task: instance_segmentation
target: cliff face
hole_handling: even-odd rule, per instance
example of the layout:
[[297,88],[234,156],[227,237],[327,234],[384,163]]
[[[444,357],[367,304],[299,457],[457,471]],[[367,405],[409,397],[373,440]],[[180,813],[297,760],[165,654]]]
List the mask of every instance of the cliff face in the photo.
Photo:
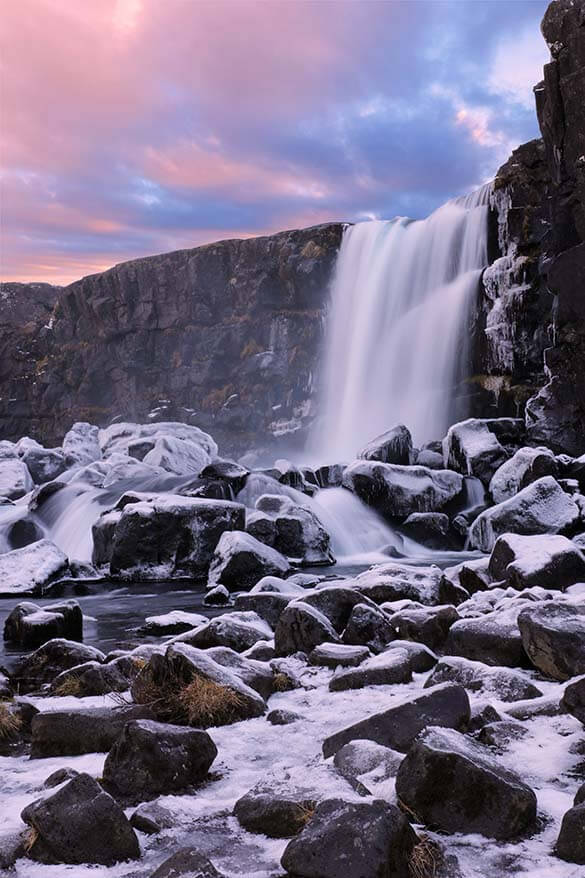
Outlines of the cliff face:
[[76,419],[105,425],[116,417],[140,421],[158,417],[175,418],[212,429],[225,451],[239,451],[267,438],[301,430],[309,415],[313,371],[322,334],[330,277],[344,226],[330,224],[261,238],[228,241],[129,262],[81,280],[62,290],[48,326],[22,347],[27,369],[10,374],[10,391],[0,402],[1,436],[6,439],[28,434],[50,444],[58,440]]

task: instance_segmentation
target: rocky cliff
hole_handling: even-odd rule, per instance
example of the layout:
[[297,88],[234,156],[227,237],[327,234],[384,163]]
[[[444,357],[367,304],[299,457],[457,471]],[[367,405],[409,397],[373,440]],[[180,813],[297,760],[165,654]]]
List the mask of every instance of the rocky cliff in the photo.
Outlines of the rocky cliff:
[[[5,344],[2,363],[3,379],[11,391],[0,401],[0,424],[3,439],[28,434],[50,444],[57,441],[76,419],[105,424],[118,417],[139,421],[172,417],[213,429],[224,450],[235,452],[282,435],[297,434],[310,416],[313,374],[322,335],[331,274],[342,233],[343,224],[331,224],[259,238],[226,241],[129,262],[79,281],[61,290],[52,315],[43,313],[33,334],[17,333],[25,368],[11,369],[12,350]],[[15,319],[7,335],[14,333]]]

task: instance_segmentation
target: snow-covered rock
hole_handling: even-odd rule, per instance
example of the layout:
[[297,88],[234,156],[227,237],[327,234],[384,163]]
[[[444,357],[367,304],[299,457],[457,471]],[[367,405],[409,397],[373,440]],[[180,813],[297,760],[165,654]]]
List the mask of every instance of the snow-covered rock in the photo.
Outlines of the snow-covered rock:
[[545,588],[562,590],[575,583],[585,581],[585,557],[572,541],[562,535],[534,535],[504,534],[497,539],[489,560],[489,572],[494,581],[504,581],[518,590],[535,585]]
[[450,427],[446,436],[443,441],[443,454],[444,464],[446,468],[454,469],[468,476],[477,476],[485,485],[489,482],[495,472],[504,462],[509,457],[495,434],[484,420],[471,418]]
[[556,476],[559,468],[553,452],[544,447],[524,447],[515,452],[513,456],[499,467],[494,474],[489,484],[489,490],[495,504],[500,503],[515,495],[518,491],[540,478],[547,475]]
[[365,461],[356,461],[346,468],[343,475],[343,486],[355,493],[361,500],[374,508],[387,518],[405,518],[414,512],[431,512],[439,510],[460,494],[463,488],[463,479],[461,475],[449,470],[432,470],[425,467],[396,465]]
[[22,458],[23,462],[27,467],[33,480],[37,484],[43,484],[55,479],[65,471],[66,467],[65,457],[63,453],[60,449],[47,449],[42,447],[28,449]]
[[218,455],[218,447],[211,436],[195,426],[176,422],[160,422],[149,424],[137,424],[124,422],[112,425],[100,431],[99,438],[104,458],[116,452],[132,456],[149,464],[177,474],[186,475],[197,474]]
[[26,465],[17,458],[8,457],[0,459],[0,497],[4,497],[12,500],[16,500],[31,491],[34,485],[31,475]]
[[412,437],[407,427],[403,425],[397,425],[373,439],[357,453],[357,457],[361,459],[386,463],[406,465],[410,464],[413,451]]
[[0,594],[42,594],[45,588],[66,573],[68,566],[67,556],[53,543],[49,540],[43,539],[19,549],[14,550],[0,555]]
[[[295,502],[289,497],[281,495],[262,495],[256,502],[256,508],[262,514],[271,516],[274,521],[274,535],[269,544],[284,555],[291,558],[304,566],[327,565],[334,563],[334,559],[330,549],[330,537],[316,515],[309,509]],[[250,517],[247,516],[247,530],[250,531]],[[259,523],[257,519],[254,524],[257,533]]]
[[281,576],[289,572],[290,566],[286,558],[274,549],[261,543],[249,534],[234,528],[228,533],[222,534],[213,555],[209,571],[209,585],[223,584],[232,591],[249,589],[264,577],[268,575]]
[[525,607],[518,616],[518,623],[524,648],[533,665],[544,674],[556,680],[565,680],[578,675],[585,674],[585,605],[572,606],[556,600]]
[[99,431],[97,427],[85,422],[76,422],[64,437],[63,446],[63,451],[67,466],[84,466],[102,458],[102,454],[99,442]]
[[564,491],[553,477],[546,476],[532,483],[507,500],[482,512],[471,526],[469,536],[471,546],[489,553],[493,548],[497,538],[504,533],[531,534],[554,534],[561,533],[577,523],[580,517],[580,509],[574,499]]

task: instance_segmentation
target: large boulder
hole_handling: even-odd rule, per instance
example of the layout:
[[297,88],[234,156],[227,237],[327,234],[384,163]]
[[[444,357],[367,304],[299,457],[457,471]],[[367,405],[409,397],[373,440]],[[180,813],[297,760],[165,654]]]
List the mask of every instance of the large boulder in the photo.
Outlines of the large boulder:
[[504,533],[531,534],[554,534],[561,533],[576,525],[580,518],[580,510],[574,499],[564,491],[557,481],[551,476],[546,476],[532,483],[509,499],[480,513],[471,526],[469,536],[471,546],[486,552],[491,552],[498,537]]
[[573,605],[552,601],[524,608],[518,615],[518,623],[525,651],[533,665],[545,675],[557,680],[564,680],[585,673],[585,605]]
[[555,848],[556,855],[562,859],[571,863],[585,864],[585,803],[575,806],[565,813]]
[[42,608],[33,603],[25,602],[19,603],[10,613],[5,621],[3,634],[4,640],[17,644],[26,649],[35,649],[53,638],[64,638],[75,641],[83,641],[83,617],[80,605],[77,601],[72,600]]
[[435,605],[443,603],[453,603],[457,589],[443,590],[443,574],[438,566],[421,567],[397,562],[387,562],[373,567],[357,576],[353,582],[354,587],[364,596],[379,604],[405,599],[419,602],[426,605]]
[[523,447],[517,451],[496,470],[489,484],[489,490],[493,500],[497,504],[509,499],[529,484],[544,476],[557,476],[559,467],[557,461],[552,451],[543,447],[534,448],[530,447]]
[[[256,508],[261,513],[272,516],[274,523],[274,534],[269,544],[282,554],[293,559],[298,563],[304,566],[329,565],[335,561],[330,549],[330,537],[316,515],[309,509],[295,502],[287,495],[261,495],[256,502]],[[246,529],[250,532],[248,518]],[[258,528],[258,521],[256,521],[256,531]]]
[[434,512],[426,513],[411,513],[403,524],[400,530],[413,540],[429,548],[436,549],[448,548],[451,542],[449,535],[450,523],[449,517],[444,513]]
[[301,600],[295,600],[288,604],[280,616],[275,631],[275,650],[277,655],[284,656],[300,651],[309,654],[317,646],[324,643],[339,643],[340,639],[326,615],[319,610]]
[[[585,726],[585,677],[582,677],[567,685],[564,691],[562,699],[562,705],[563,709],[575,716]],[[583,801],[585,801],[585,784],[583,784]]]
[[296,597],[296,593],[290,594],[284,594],[277,592],[269,592],[261,593],[254,591],[255,587],[251,592],[239,594],[235,597],[234,606],[236,610],[248,611],[252,611],[262,618],[274,629],[280,616],[290,601]]
[[464,688],[457,684],[446,683],[396,705],[380,713],[374,714],[337,732],[325,739],[323,746],[323,752],[325,759],[333,755],[343,746],[351,741],[359,739],[367,739],[399,751],[406,752],[414,738],[429,725],[441,726],[458,729],[465,728],[470,718],[470,702]]
[[280,862],[288,874],[297,878],[383,878],[409,878],[409,860],[418,838],[406,818],[397,807],[381,800],[362,802],[349,802],[338,799],[330,799],[321,803],[301,833],[289,843]]
[[[132,494],[123,496],[117,505],[121,508],[120,518],[114,522],[111,546],[110,565],[111,572],[130,578],[149,578],[160,579],[172,576],[201,574],[208,568],[217,545],[224,532],[238,530],[244,526],[245,516],[244,506],[227,501],[209,500],[171,495]],[[101,551],[99,557],[94,556],[94,564],[104,559]],[[110,529],[110,516],[107,520]]]
[[504,534],[497,539],[490,557],[488,571],[492,578],[497,581],[504,581],[509,585],[520,590],[533,586],[561,590],[577,582],[585,581],[585,556],[572,541],[562,535],[534,535]]
[[405,518],[413,513],[422,512],[433,512],[439,510],[460,494],[463,488],[463,476],[449,470],[432,470],[425,467],[396,465],[365,461],[356,461],[346,468],[343,475],[343,485],[357,495],[362,501],[371,506],[387,518]]
[[99,440],[99,431],[97,427],[85,422],[76,422],[65,436],[63,442],[63,451],[67,467],[84,466],[99,460],[102,456]]
[[191,633],[179,635],[178,640],[202,649],[206,649],[218,646],[224,646],[241,653],[259,641],[271,639],[273,633],[271,627],[254,612],[243,612],[225,613],[210,620]]
[[198,850],[192,846],[180,849],[167,858],[148,878],[225,878],[224,874],[219,872],[214,866],[212,862]]
[[266,575],[283,576],[289,572],[290,566],[286,558],[274,549],[261,543],[249,534],[238,528],[222,535],[214,552],[209,571],[209,586],[220,584],[233,591],[249,589]]
[[409,609],[402,610],[390,616],[390,623],[398,638],[423,643],[432,650],[441,649],[448,635],[449,629],[460,618],[457,610],[451,605]]
[[68,569],[68,558],[51,540],[43,539],[26,546],[0,555],[0,595],[31,594],[42,594],[46,588],[64,575]]
[[488,426],[489,422],[472,418],[451,426],[443,442],[443,458],[445,467],[455,470],[469,476],[474,476],[480,479],[484,484],[488,484],[495,472],[504,462],[508,456],[506,450],[500,443],[496,435]]
[[410,465],[413,452],[412,437],[407,427],[403,425],[397,425],[373,439],[357,453],[357,458],[391,464]]
[[342,636],[343,642],[349,645],[358,645],[365,646],[374,653],[381,653],[392,640],[396,639],[397,634],[389,615],[375,605],[371,606],[367,603],[358,602],[353,608]]
[[76,697],[82,697],[102,695],[114,692],[126,692],[142,667],[143,659],[129,655],[122,655],[104,664],[96,661],[85,662],[59,674],[51,683],[51,691],[58,695],[70,695]]
[[288,788],[280,788],[261,783],[236,801],[233,814],[248,832],[263,834],[271,838],[289,838],[297,834],[305,825],[315,809],[315,795],[307,790]]
[[493,666],[522,667],[529,666],[523,646],[515,610],[509,611],[498,610],[475,618],[465,618],[454,623],[450,628],[444,647],[444,653],[448,656],[460,656],[475,661],[480,661]]
[[38,485],[47,483],[55,479],[65,471],[66,467],[65,457],[63,453],[60,449],[48,449],[40,447],[41,448],[31,448],[23,455],[22,460],[26,466],[34,482]]
[[405,650],[393,649],[365,660],[359,667],[347,669],[336,672],[330,681],[329,686],[330,691],[334,692],[352,689],[358,689],[373,685],[387,685],[411,682],[412,672],[410,657]]
[[501,840],[513,839],[535,825],[537,802],[534,792],[516,775],[498,764],[489,750],[454,730],[431,727],[423,731],[414,742],[398,771],[396,782],[396,790],[399,800],[423,821],[446,832],[477,833]]
[[109,752],[104,764],[103,777],[107,789],[115,795],[129,801],[143,801],[163,794],[170,794],[202,781],[207,775],[209,769],[217,754],[217,748],[208,733],[202,730],[144,720],[135,720],[127,723]]
[[432,672],[425,682],[425,688],[429,688],[444,682],[455,682],[465,687],[469,692],[486,694],[505,702],[510,702],[540,697],[544,693],[524,676],[505,667],[496,668],[485,664],[460,657],[444,656],[435,666]]
[[96,864],[110,866],[122,860],[136,859],[141,855],[137,836],[121,808],[111,796],[103,790],[97,782],[87,774],[80,774],[51,795],[36,801],[27,806],[22,813],[22,819],[34,829],[28,856],[46,863],[61,864]]
[[18,662],[12,675],[21,692],[29,692],[39,688],[44,684],[52,682],[59,673],[89,661],[105,662],[105,655],[97,648],[60,638],[55,638],[45,643],[31,654],[25,657]]
[[126,724],[135,719],[153,719],[154,715],[148,706],[138,705],[132,705],[124,707],[88,708],[75,710],[48,711],[37,713],[32,720],[32,736],[31,755],[32,759],[59,756],[74,756],[86,753],[108,752],[118,738]]
[[27,467],[20,459],[14,458],[2,458],[0,461],[0,497],[4,497],[10,500],[16,500],[25,495],[34,488],[34,484],[31,475]]

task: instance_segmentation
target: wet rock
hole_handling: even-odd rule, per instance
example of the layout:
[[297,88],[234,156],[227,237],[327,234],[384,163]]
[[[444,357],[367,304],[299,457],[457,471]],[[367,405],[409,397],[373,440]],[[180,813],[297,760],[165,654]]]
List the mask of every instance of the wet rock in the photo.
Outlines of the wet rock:
[[0,461],[0,496],[4,497],[10,500],[16,500],[25,495],[33,489],[34,484],[29,471],[25,464],[20,460],[16,458],[2,458]]
[[356,667],[371,655],[369,648],[364,646],[354,646],[336,643],[322,643],[314,648],[309,655],[309,663],[313,665],[322,666],[331,668],[342,667]]
[[83,641],[83,619],[81,609],[77,601],[72,600],[57,604],[47,606],[42,609],[35,604],[26,602],[20,603],[13,609],[5,621],[3,634],[4,640],[18,644],[26,649],[35,649],[51,639],[58,638],[63,638],[75,641]]
[[209,572],[209,584],[221,584],[227,587],[230,591],[251,589],[265,575],[284,576],[290,571],[290,565],[286,558],[274,549],[261,543],[249,534],[238,529],[221,536],[214,553]]
[[340,799],[330,799],[319,804],[314,815],[300,834],[289,843],[280,861],[287,874],[306,878],[374,878],[385,876],[389,878],[409,878],[409,860],[417,838],[404,815],[394,806],[380,800],[364,802],[346,802]]
[[411,682],[412,676],[410,657],[406,651],[395,649],[367,659],[357,668],[346,669],[336,672],[329,683],[329,690],[333,692],[364,688],[371,685],[386,685]]
[[322,612],[329,620],[339,634],[348,625],[352,612],[357,604],[366,605],[376,612],[378,608],[374,602],[365,597],[358,591],[344,584],[336,584],[332,585],[325,585],[309,592],[305,591],[301,599],[307,604]]
[[267,721],[273,725],[287,725],[292,724],[302,719],[301,715],[294,712],[282,709],[277,709],[270,711],[267,715]]
[[489,559],[485,557],[466,561],[456,566],[445,570],[444,575],[453,585],[462,587],[471,595],[479,591],[482,591],[488,588],[492,580],[488,570]]
[[518,617],[518,625],[521,633],[523,646],[532,664],[545,675],[557,680],[563,680],[585,673],[585,606],[574,606],[552,601],[544,604],[523,608]]
[[28,851],[28,856],[42,862],[76,864],[89,863],[110,866],[123,860],[136,859],[141,855],[137,837],[120,806],[88,774],[80,774],[51,795],[28,805],[22,813],[22,819],[36,830],[36,837]]
[[495,581],[504,581],[509,585],[520,590],[535,585],[545,588],[562,590],[571,585],[585,580],[585,557],[572,541],[560,535],[540,535],[526,536],[514,534],[504,534],[497,539],[489,559],[489,573]]
[[402,527],[402,531],[413,540],[429,548],[444,549],[450,545],[449,533],[450,525],[449,517],[443,513],[432,512],[430,513],[414,513],[408,516]]
[[529,666],[515,615],[499,611],[495,611],[476,618],[462,619],[451,626],[444,648],[444,653],[448,656],[459,656],[493,666],[522,667]]
[[397,797],[420,819],[426,823],[447,832],[477,833],[501,840],[513,839],[535,825],[537,803],[535,794],[518,776],[500,766],[487,749],[454,730],[432,727],[423,731],[414,742],[398,771],[396,782]]
[[273,694],[274,684],[274,676],[272,668],[263,660],[255,660],[226,647],[214,647],[206,650],[206,654],[215,662],[223,667],[227,668],[237,675],[246,685],[260,694],[266,700]]
[[498,504],[512,497],[529,484],[544,476],[558,476],[558,464],[552,451],[544,447],[524,447],[515,452],[513,456],[502,464],[494,474],[489,484],[489,490],[494,502]]
[[495,434],[489,427],[489,422],[472,418],[454,425],[449,428],[447,435],[443,441],[443,457],[445,466],[469,476],[474,476],[480,479],[484,484],[488,484],[496,471],[504,462],[508,455]]
[[128,801],[142,801],[163,794],[171,794],[202,781],[207,775],[209,769],[217,755],[217,749],[208,733],[201,730],[143,720],[135,720],[127,723],[109,752],[104,764],[103,777],[106,788],[116,796]]
[[413,513],[438,511],[462,492],[463,480],[460,475],[449,470],[433,470],[418,466],[404,466],[364,461],[356,461],[346,468],[343,475],[343,485],[357,495],[362,501],[371,506],[387,518],[405,518]]
[[209,860],[195,848],[182,848],[167,859],[151,874],[149,878],[225,878],[224,874],[219,872]]
[[87,753],[108,752],[121,733],[126,723],[135,719],[153,719],[153,714],[148,706],[138,705],[131,705],[127,707],[111,708],[86,708],[79,710],[48,711],[36,714],[32,722],[31,759],[59,756],[72,756]]
[[89,661],[103,662],[105,658],[104,654],[96,648],[60,638],[56,638],[44,644],[31,654],[23,658],[16,666],[13,676],[19,687],[21,693],[31,692],[52,681],[59,673]]
[[572,863],[585,864],[585,804],[579,804],[566,812],[563,818],[555,849],[556,855],[562,859]]
[[243,612],[225,613],[210,620],[204,625],[191,632],[179,636],[178,639],[191,645],[203,649],[218,646],[225,646],[238,652],[242,652],[261,640],[271,639],[273,633],[271,627],[254,611]]
[[564,492],[556,480],[549,475],[532,483],[508,500],[482,512],[472,524],[469,535],[471,546],[485,552],[491,552],[498,537],[505,533],[528,534],[559,534],[578,523],[580,516],[579,508],[572,497]]
[[309,654],[317,646],[323,643],[339,643],[339,638],[329,620],[322,612],[300,600],[295,600],[289,604],[280,616],[275,631],[275,650],[277,655],[282,656],[290,655],[300,651]]
[[335,560],[330,549],[330,537],[316,515],[310,510],[294,502],[291,498],[281,495],[263,495],[256,502],[257,509],[264,514],[272,514],[275,523],[274,538],[271,544],[277,551],[304,566],[331,565]]
[[406,465],[410,464],[413,453],[412,437],[407,427],[403,425],[398,425],[373,439],[357,453],[357,458],[385,463]]
[[73,768],[65,767],[57,770],[47,777],[43,785],[44,788],[49,789],[54,788],[78,776],[79,772]]
[[364,603],[357,603],[353,608],[345,629],[343,633],[343,642],[350,645],[361,645],[365,646],[374,653],[382,652],[390,641],[397,637],[389,616],[376,606],[371,606]]
[[390,622],[398,639],[410,640],[425,644],[432,650],[441,649],[445,642],[450,628],[460,617],[454,606],[439,606],[431,608],[404,610],[394,614],[390,617]]
[[510,742],[521,738],[528,734],[528,730],[522,723],[509,720],[504,720],[485,724],[481,729],[477,737],[478,741],[499,751],[504,751]]
[[203,601],[204,606],[225,606],[231,604],[231,598],[229,590],[224,585],[221,585],[211,588],[206,594]]
[[539,697],[543,694],[538,688],[522,675],[504,667],[498,668],[464,658],[446,656],[438,662],[425,683],[425,688],[429,688],[440,683],[451,681],[462,684],[469,692],[490,694],[505,702],[510,702]]
[[585,676],[567,685],[564,691],[562,699],[562,704],[563,708],[574,716],[585,726]]
[[59,449],[46,449],[41,447],[37,449],[35,448],[29,450],[23,455],[22,460],[26,466],[35,484],[39,485],[52,481],[64,472],[67,466],[63,452]]
[[191,613],[179,610],[174,610],[163,615],[147,617],[140,629],[141,634],[160,637],[167,635],[181,634],[207,623],[207,617],[200,614]]
[[313,814],[316,804],[314,797],[308,791],[288,789],[273,789],[261,783],[236,801],[233,813],[243,828],[252,833],[260,833],[272,838],[289,838],[297,834],[306,824]]
[[281,614],[294,597],[294,594],[287,595],[276,592],[267,592],[258,593],[251,593],[240,594],[236,596],[234,603],[236,610],[252,611],[256,613],[263,619],[273,628],[275,628]]
[[51,541],[43,539],[24,547],[0,554],[0,595],[33,594],[42,594],[50,584],[61,578],[67,572],[68,560],[64,553]]
[[431,725],[448,727],[458,729],[465,727],[470,717],[470,708],[469,699],[464,688],[459,685],[446,683],[416,697],[407,700],[380,713],[374,714],[337,732],[325,739],[323,746],[323,755],[327,758],[335,753],[344,745],[357,739],[366,739],[406,753],[412,741],[420,731]]

